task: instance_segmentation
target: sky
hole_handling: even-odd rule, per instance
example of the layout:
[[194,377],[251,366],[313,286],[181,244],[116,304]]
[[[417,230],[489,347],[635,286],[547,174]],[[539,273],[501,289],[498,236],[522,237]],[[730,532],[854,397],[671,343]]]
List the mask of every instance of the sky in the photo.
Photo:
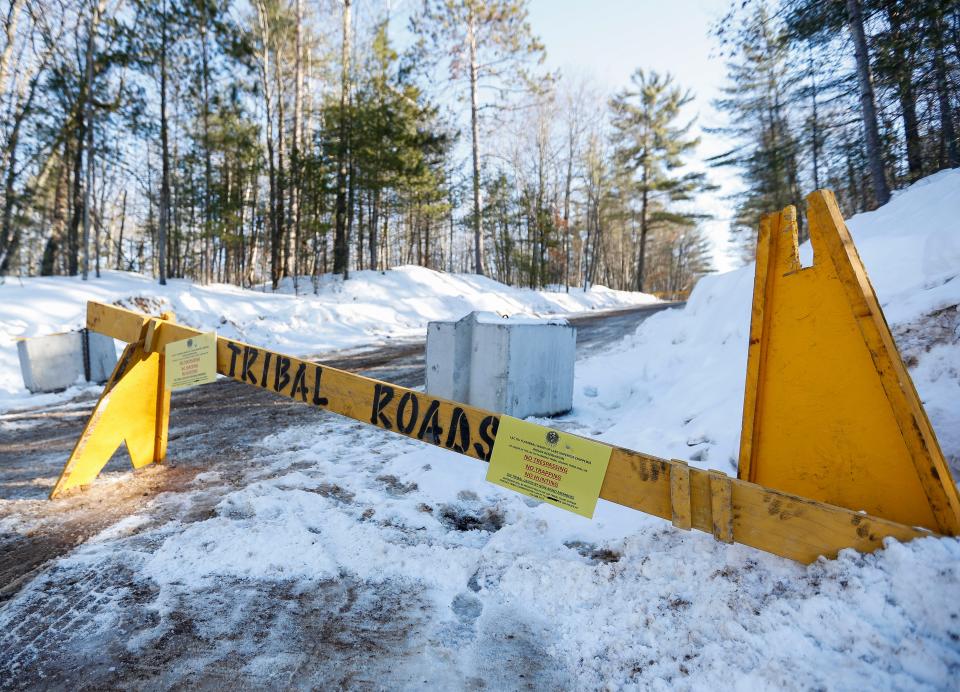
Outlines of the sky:
[[[628,84],[630,75],[639,67],[673,74],[677,84],[694,92],[695,98],[690,107],[690,116],[696,116],[699,126],[713,127],[723,123],[722,117],[711,105],[725,79],[724,64],[716,55],[716,41],[709,35],[711,27],[731,5],[729,0],[570,0],[530,0],[529,23],[546,47],[548,67],[572,74],[586,74],[602,89],[611,93]],[[728,239],[731,204],[723,198],[737,190],[736,172],[728,169],[708,169],[708,177],[721,189],[700,196],[697,202],[698,211],[712,214],[714,219],[703,224],[713,244],[715,267],[722,272],[737,265],[736,259],[728,254]],[[730,145],[720,137],[701,132],[702,143],[690,164],[697,169],[707,169],[704,159],[724,151]]]

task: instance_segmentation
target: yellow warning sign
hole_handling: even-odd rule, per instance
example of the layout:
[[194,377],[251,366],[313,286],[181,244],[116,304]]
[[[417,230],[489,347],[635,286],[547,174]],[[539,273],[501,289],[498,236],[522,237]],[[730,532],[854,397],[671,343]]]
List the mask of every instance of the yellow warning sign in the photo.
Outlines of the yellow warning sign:
[[588,518],[592,518],[611,454],[610,446],[507,416],[501,416],[486,480]]
[[167,344],[165,348],[165,381],[168,389],[180,389],[215,381],[217,373],[217,337],[214,331]]

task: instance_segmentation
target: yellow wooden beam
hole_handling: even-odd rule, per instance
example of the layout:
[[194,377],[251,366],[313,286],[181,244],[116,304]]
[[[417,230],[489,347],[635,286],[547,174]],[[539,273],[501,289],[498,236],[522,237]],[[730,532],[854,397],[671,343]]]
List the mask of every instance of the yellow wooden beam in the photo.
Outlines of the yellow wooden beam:
[[813,266],[801,267],[798,256],[796,211],[792,206],[762,219],[759,235],[739,466],[740,479],[910,525],[925,527],[943,534],[960,535],[960,498],[932,428],[891,335],[874,292],[831,192],[818,190],[807,198],[809,229],[814,252]]
[[51,499],[88,484],[98,475],[121,444],[125,444],[134,468],[139,468],[155,462],[162,462],[165,456],[169,408],[169,392],[165,387],[160,354],[146,352],[138,341],[126,347],[100,397],[50,495]]
[[[868,552],[881,547],[883,539],[889,536],[903,541],[930,534],[925,530],[841,508],[725,476],[721,472],[696,470],[681,462],[667,460],[618,447],[611,447],[611,457],[599,497],[715,536],[719,541],[739,543],[802,562],[811,562],[819,556],[834,557],[843,547]],[[394,432],[482,460],[489,460],[499,422],[498,414],[235,341],[218,336],[217,358],[218,372],[233,379]],[[155,318],[105,304],[88,304],[88,328],[124,340],[137,340]],[[202,333],[167,320],[156,320],[152,332],[151,347],[161,353],[165,344]]]

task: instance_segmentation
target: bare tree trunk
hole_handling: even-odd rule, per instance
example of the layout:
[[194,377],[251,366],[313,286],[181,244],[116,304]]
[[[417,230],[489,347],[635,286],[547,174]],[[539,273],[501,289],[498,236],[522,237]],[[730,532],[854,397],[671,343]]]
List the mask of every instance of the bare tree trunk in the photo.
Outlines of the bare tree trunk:
[[[271,38],[268,14],[263,2],[257,1],[257,7],[262,53],[260,61],[260,74],[264,97],[269,195],[267,204],[269,232],[265,230],[263,235],[265,244],[269,239],[271,285],[275,290],[278,285],[281,271],[277,211],[277,173],[274,153],[272,98],[270,71],[270,52]],[[256,266],[254,254],[256,250],[255,233],[251,231],[251,259],[249,265],[252,276]]]
[[481,190],[479,148],[479,108],[478,85],[479,69],[476,40],[474,28],[475,19],[472,10],[469,15],[468,32],[468,39],[470,63],[471,121],[471,136],[473,203],[474,257],[474,273],[481,275],[485,274],[483,256],[483,248]]
[[355,195],[356,187],[355,172],[352,153],[348,157],[348,191],[346,203],[346,209],[347,213],[346,222],[344,250],[344,279],[348,278],[349,268],[349,247],[352,236],[355,208]]
[[333,273],[343,274],[344,279],[348,278],[349,246],[347,234],[347,197],[348,151],[347,140],[348,136],[347,113],[348,98],[350,87],[350,14],[351,0],[343,0],[342,27],[342,48],[341,52],[342,70],[341,78],[339,138],[337,157],[337,188],[335,214],[334,261]]
[[290,240],[286,230],[286,215],[285,196],[286,186],[285,149],[285,126],[284,105],[285,99],[282,76],[282,53],[280,49],[282,41],[278,41],[275,51],[274,60],[274,68],[276,83],[277,107],[277,144],[276,225],[277,241],[281,244],[282,250],[281,276],[286,277],[290,275],[289,255],[290,251]]
[[572,127],[568,135],[568,157],[564,188],[564,210],[563,214],[564,230],[564,268],[563,268],[565,291],[569,293],[570,284],[569,269],[570,262],[571,242],[570,214],[574,151],[575,147],[575,139]]
[[5,41],[2,52],[0,55],[0,98],[6,93],[6,83],[10,60],[12,52],[20,12],[26,0],[12,0],[11,4],[9,5],[5,22]]
[[849,28],[854,43],[863,123],[865,132],[865,141],[869,168],[876,200],[879,205],[885,204],[891,198],[885,175],[872,80],[870,72],[869,57],[862,15],[861,0],[846,0]]
[[92,113],[95,44],[97,26],[104,7],[104,0],[100,0],[93,8],[93,13],[90,20],[85,61],[86,100],[84,106],[87,126],[86,131],[86,179],[84,188],[83,211],[83,258],[82,279],[87,281],[89,272],[90,209],[94,172],[94,131]]
[[303,76],[302,55],[303,51],[302,32],[303,11],[302,0],[296,0],[295,5],[296,16],[295,23],[295,52],[294,121],[292,131],[290,191],[290,221],[293,227],[294,245],[293,277],[295,293],[298,293],[298,278],[301,272],[300,263],[301,226],[300,209],[301,177],[301,134],[303,115],[302,93],[303,89]]
[[593,251],[593,236],[594,218],[592,194],[588,193],[586,216],[586,238],[582,250],[582,265],[583,291],[586,292],[589,286],[590,278],[591,254]]
[[642,193],[641,202],[641,223],[636,282],[637,291],[644,292],[646,248],[649,226],[649,219],[648,204],[649,204],[646,167],[644,168],[643,181],[644,188]]
[[909,178],[912,182],[923,176],[922,148],[916,106],[916,97],[913,89],[911,67],[903,46],[905,39],[901,14],[904,10],[904,6],[893,0],[887,0],[885,7],[891,34],[891,45],[894,56],[897,88],[903,122]]
[[206,5],[200,5],[200,11],[203,15],[200,24],[201,55],[203,107],[202,116],[204,159],[204,208],[203,221],[204,225],[203,276],[203,282],[211,281],[212,246],[212,225],[211,200],[212,178],[212,162],[209,119],[210,111],[209,84],[209,61],[207,41],[207,24],[208,18]]
[[449,273],[453,273],[454,269],[454,205],[453,186],[451,180],[449,191],[450,202],[449,227],[448,268]]
[[[18,202],[15,186],[19,173],[17,169],[18,162],[17,158],[23,124],[33,112],[33,103],[53,48],[48,48],[46,52],[32,68],[28,68],[21,76],[26,79],[30,69],[34,72],[29,78],[25,91],[22,85],[18,90],[17,97],[8,104],[7,118],[10,122],[8,133],[0,157],[0,161],[5,166],[2,219],[0,223],[0,275],[5,275],[11,267],[12,259],[17,253],[22,231],[19,225],[13,226],[14,209]],[[44,164],[37,180],[45,178],[51,163],[57,160],[56,155],[51,153]],[[11,23],[15,24],[19,8],[11,8],[12,15],[7,17],[7,31],[12,34]],[[32,266],[32,258],[28,257],[28,266]],[[8,46],[12,38],[7,36]],[[34,185],[39,187],[40,183],[35,181]],[[4,80],[0,78],[0,88]]]
[[80,230],[83,206],[83,188],[82,184],[84,148],[86,139],[85,132],[85,121],[78,105],[78,111],[76,115],[76,130],[73,145],[72,180],[71,211],[71,218],[67,234],[68,257],[67,259],[68,273],[71,277],[79,274]]
[[117,251],[115,267],[118,271],[122,269],[123,250],[122,246],[125,223],[127,199],[127,190],[124,188],[121,215],[121,219],[119,235],[116,252]]
[[815,189],[820,189],[819,162],[819,148],[820,140],[817,95],[817,88],[815,66],[812,49],[810,50],[810,58],[811,92],[812,115],[811,119],[812,141],[811,149],[812,153],[813,180]]
[[19,232],[13,229],[13,214],[17,196],[14,187],[16,179],[17,157],[19,145],[21,125],[26,114],[26,107],[15,118],[6,143],[6,160],[7,166],[4,178],[4,198],[2,216],[0,223],[0,276],[6,275],[10,267],[19,242]]
[[362,187],[359,193],[359,202],[356,206],[357,212],[357,225],[358,231],[356,235],[357,241],[357,270],[364,270],[364,241],[365,237],[364,228],[364,209],[365,207]]
[[421,215],[424,240],[424,259],[423,266],[429,269],[432,268],[430,237],[431,227],[431,220],[429,216]]
[[57,256],[60,249],[60,244],[67,216],[67,191],[68,185],[67,147],[65,143],[60,159],[54,196],[53,217],[50,234],[46,242],[41,263],[41,276],[50,276],[55,273]]
[[2,225],[0,232],[0,276],[5,276],[8,272],[18,248],[20,235],[19,228],[12,230],[12,222],[16,196],[14,189],[14,182],[16,177],[15,170],[17,163],[16,156],[19,136],[19,121],[15,126],[10,138],[8,166],[4,183],[4,199]]
[[159,209],[158,248],[159,284],[164,286],[167,282],[167,236],[169,223],[170,205],[170,161],[168,135],[167,106],[167,1],[163,0],[162,11],[160,82],[161,128],[160,126],[162,166],[161,191]]
[[383,215],[383,230],[381,236],[381,255],[382,262],[381,266],[385,269],[389,269],[391,265],[390,258],[389,233],[389,213]]
[[381,191],[378,186],[372,193],[371,218],[369,237],[369,255],[370,269],[374,271],[378,270],[378,254],[379,250],[378,237],[378,229],[380,210],[380,205]]

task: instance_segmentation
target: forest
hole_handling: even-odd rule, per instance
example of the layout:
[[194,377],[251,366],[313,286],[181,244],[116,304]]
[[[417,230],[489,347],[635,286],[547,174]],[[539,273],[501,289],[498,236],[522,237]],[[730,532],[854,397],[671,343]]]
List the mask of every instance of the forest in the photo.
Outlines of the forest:
[[401,17],[387,0],[6,0],[0,8],[0,276],[96,275],[106,268],[144,272],[164,283],[174,277],[275,288],[287,278],[300,293],[315,290],[326,277],[409,264],[489,276],[510,285],[566,288],[598,285],[680,295],[713,267],[697,199],[716,193],[708,167],[731,167],[740,181],[729,230],[741,257],[749,261],[760,215],[793,203],[802,209],[804,194],[821,186],[834,189],[846,216],[878,207],[897,189],[942,168],[960,166],[960,0],[736,0],[713,27],[711,41],[728,77],[714,105],[726,123],[707,132],[731,145],[698,169],[690,161],[700,142],[692,93],[670,75],[638,66],[627,86],[605,94],[586,79],[546,69],[545,48],[529,20],[527,0],[414,0]]

